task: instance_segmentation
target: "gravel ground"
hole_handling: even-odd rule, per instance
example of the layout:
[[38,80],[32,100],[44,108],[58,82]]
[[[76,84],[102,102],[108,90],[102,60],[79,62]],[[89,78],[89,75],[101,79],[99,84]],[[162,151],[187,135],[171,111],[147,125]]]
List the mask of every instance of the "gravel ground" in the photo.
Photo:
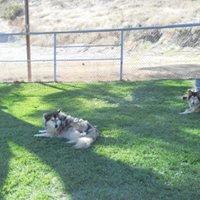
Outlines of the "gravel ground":
[[[124,55],[123,78],[126,80],[139,80],[162,79],[191,79],[200,77],[200,53],[199,49],[184,49],[177,51],[164,52],[162,48],[162,52],[158,49],[150,51],[126,53]],[[97,81],[108,81],[119,80],[120,62],[118,61],[102,61],[80,62],[76,62],[57,62],[57,80],[65,82],[84,81],[84,82]],[[95,50],[90,50],[86,49],[78,50],[69,48],[71,49],[57,49],[57,59],[92,58],[100,58],[119,57],[119,50],[118,48]],[[0,62],[0,82],[27,81],[27,71],[26,62],[14,62],[10,63]],[[21,43],[12,42],[10,43],[0,43],[0,60],[22,60],[26,59],[26,52],[25,45]],[[48,62],[32,62],[32,73],[33,81],[52,81],[54,72],[52,61]],[[53,49],[49,47],[44,47],[32,46],[32,60],[49,59],[53,59]]]

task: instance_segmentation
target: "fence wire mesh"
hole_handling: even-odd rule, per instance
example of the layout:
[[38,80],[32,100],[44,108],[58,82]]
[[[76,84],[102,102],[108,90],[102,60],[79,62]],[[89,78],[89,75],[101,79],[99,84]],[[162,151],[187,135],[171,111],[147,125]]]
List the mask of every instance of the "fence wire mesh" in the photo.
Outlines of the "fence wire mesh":
[[[120,67],[122,55],[121,34],[123,32],[123,67],[122,76],[124,80],[170,79],[179,79],[200,78],[200,26],[193,27],[161,29],[155,28],[144,30],[126,30],[118,31],[71,33],[56,33],[56,39],[54,37],[55,33],[41,34],[35,34],[31,35],[32,80],[33,81],[53,81],[56,74],[56,81],[70,82],[77,81],[111,81],[120,79]],[[26,52],[25,35],[10,35],[0,34],[0,82],[27,81]],[[56,66],[54,59],[56,56]]]
[[95,33],[69,34],[57,34],[57,61],[58,59],[57,67],[58,71],[57,72],[58,81],[91,81],[100,80],[104,81],[111,80],[115,80],[119,77],[117,67],[119,64],[120,54],[119,37],[119,33],[115,32],[111,33],[108,32],[104,33]]
[[27,71],[26,62],[22,62],[26,60],[26,54],[25,37],[23,36],[2,35],[1,35],[0,36],[0,61],[4,61],[0,63],[0,82],[8,82],[19,81],[23,81],[27,79]]
[[124,72],[124,79],[136,80],[153,79],[179,79],[200,78],[200,28],[195,27],[193,28],[169,29],[155,29],[151,30],[127,31],[125,35],[125,39]]

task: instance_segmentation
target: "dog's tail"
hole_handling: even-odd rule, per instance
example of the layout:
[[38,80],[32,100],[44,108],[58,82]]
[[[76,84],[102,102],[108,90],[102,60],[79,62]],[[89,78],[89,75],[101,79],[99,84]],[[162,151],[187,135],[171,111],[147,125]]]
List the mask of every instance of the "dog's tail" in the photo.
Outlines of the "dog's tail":
[[85,136],[79,138],[76,143],[73,147],[76,149],[85,149],[90,147],[92,143],[96,140],[99,135],[98,131],[96,129],[94,130],[94,129],[92,130]]
[[82,137],[80,138],[79,138],[75,145],[74,144],[73,148],[78,149],[84,149],[89,148],[94,141],[94,139],[89,137]]

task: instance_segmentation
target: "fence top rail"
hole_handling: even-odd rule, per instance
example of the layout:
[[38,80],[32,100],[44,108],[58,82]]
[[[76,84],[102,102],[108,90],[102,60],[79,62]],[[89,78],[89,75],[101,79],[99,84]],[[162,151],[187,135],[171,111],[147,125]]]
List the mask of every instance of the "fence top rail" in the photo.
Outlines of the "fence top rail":
[[58,45],[55,47],[60,48],[86,48],[101,47],[118,47],[121,45],[117,44],[118,45],[110,44],[106,44],[108,45],[104,44],[102,45]]
[[[81,33],[98,32],[115,32],[126,31],[143,30],[159,29],[163,29],[180,28],[187,28],[196,27],[200,27],[200,23],[188,23],[184,24],[173,24],[169,25],[155,26],[145,26],[137,27],[127,28],[123,28],[105,29],[93,29],[81,30],[63,31],[59,31],[41,32],[31,32],[27,34],[34,35],[53,34],[65,34],[70,33],[68,34],[75,33]],[[28,33],[22,32],[20,33],[0,33],[0,35],[25,35]]]

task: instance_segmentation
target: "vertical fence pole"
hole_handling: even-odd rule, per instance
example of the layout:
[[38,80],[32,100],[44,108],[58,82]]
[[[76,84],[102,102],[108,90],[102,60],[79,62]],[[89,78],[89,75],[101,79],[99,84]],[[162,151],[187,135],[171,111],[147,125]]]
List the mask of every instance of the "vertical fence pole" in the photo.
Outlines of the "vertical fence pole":
[[53,41],[54,48],[53,46],[54,50],[54,82],[57,82],[57,62],[56,53],[57,55],[56,48],[57,44],[56,43],[56,33],[54,33],[53,36],[54,43]]
[[120,43],[121,47],[120,56],[120,81],[124,80],[123,79],[123,55],[124,41],[124,32],[125,31],[121,30],[121,36]]
[[31,82],[32,80],[31,62],[31,54],[30,39],[30,32],[29,17],[29,1],[27,0],[25,0],[25,22],[26,38],[26,48],[27,58],[27,62],[28,78],[28,82]]

